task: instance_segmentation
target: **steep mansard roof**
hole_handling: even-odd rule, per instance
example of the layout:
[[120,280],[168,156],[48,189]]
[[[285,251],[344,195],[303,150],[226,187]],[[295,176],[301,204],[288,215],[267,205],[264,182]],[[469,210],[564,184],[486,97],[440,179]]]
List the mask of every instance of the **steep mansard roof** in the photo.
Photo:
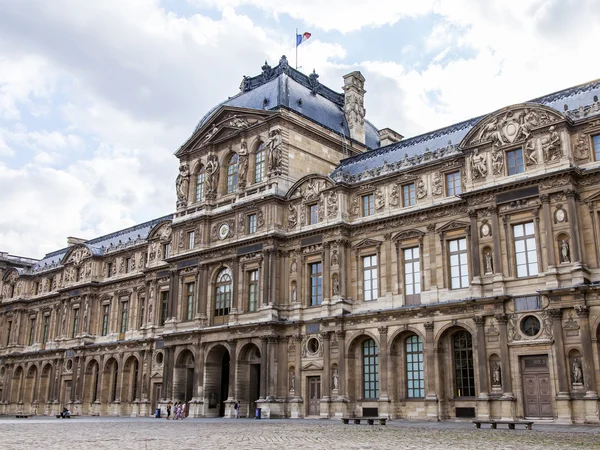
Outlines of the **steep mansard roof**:
[[[484,116],[480,116],[441,129],[403,140],[397,143],[369,151],[343,160],[330,176],[335,180],[352,182],[378,175],[382,171],[392,171],[424,162],[430,159],[437,159],[459,153],[458,145],[468,133]],[[550,107],[562,112],[568,118],[575,122],[584,118],[600,115],[600,103],[597,99],[600,95],[600,79],[588,83],[570,88],[532,100],[527,103],[536,103]]]
[[[262,74],[254,77],[244,77],[240,88],[241,92],[211,109],[200,121],[196,127],[196,131],[206,124],[221,106],[231,106],[262,110],[275,110],[283,107],[290,109],[338,133],[343,133],[346,138],[350,137],[348,126],[343,110],[344,104],[344,94],[337,93],[318,82],[318,75],[314,72],[308,76],[290,67],[284,55],[277,66],[272,68],[265,62],[262,68]],[[379,136],[377,128],[369,122],[365,120],[366,145],[373,150],[379,147]]]

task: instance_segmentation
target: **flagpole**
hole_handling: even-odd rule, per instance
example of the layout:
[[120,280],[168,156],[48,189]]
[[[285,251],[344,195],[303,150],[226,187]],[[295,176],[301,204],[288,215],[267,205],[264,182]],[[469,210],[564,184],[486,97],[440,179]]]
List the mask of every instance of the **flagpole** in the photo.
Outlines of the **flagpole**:
[[296,56],[295,61],[295,68],[297,71],[298,65],[297,63],[298,59],[298,46],[297,42],[298,30],[296,27],[295,40],[294,38]]

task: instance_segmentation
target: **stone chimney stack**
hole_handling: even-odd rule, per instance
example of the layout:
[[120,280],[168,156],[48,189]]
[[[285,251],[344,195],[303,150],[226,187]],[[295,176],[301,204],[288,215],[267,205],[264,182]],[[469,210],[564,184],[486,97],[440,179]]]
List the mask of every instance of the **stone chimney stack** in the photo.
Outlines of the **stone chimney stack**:
[[344,86],[343,86],[345,101],[344,108],[344,112],[348,125],[351,138],[365,145],[365,132],[364,121],[366,113],[364,106],[364,95],[366,92],[364,88],[365,79],[359,71],[354,71],[344,76]]
[[380,142],[380,146],[383,147],[395,143],[399,142],[403,137],[402,135],[393,130],[389,128],[385,128],[378,131]]

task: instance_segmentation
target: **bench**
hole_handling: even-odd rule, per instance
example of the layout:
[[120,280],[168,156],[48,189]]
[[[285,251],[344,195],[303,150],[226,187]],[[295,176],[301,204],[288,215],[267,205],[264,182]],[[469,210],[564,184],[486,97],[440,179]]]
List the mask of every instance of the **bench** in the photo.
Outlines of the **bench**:
[[362,420],[363,421],[368,421],[366,422],[370,425],[374,425],[374,421],[379,421],[380,426],[381,425],[386,425],[387,418],[383,417],[364,417],[360,418],[356,417],[342,417],[341,420],[342,420],[344,424],[349,424],[351,420],[352,420],[354,424],[360,424]]
[[63,417],[61,417],[61,415],[59,414],[55,416],[57,417],[56,418],[65,418],[70,419],[71,417],[71,415],[67,415]]
[[497,425],[502,425],[507,424],[509,429],[515,429],[515,425],[524,425],[527,430],[532,430],[533,421],[525,421],[517,420],[513,421],[505,420],[474,420],[473,422],[478,430],[482,424],[491,424],[491,429],[497,429]]
[[16,418],[25,418],[25,419],[29,417],[29,415],[20,414],[16,414]]

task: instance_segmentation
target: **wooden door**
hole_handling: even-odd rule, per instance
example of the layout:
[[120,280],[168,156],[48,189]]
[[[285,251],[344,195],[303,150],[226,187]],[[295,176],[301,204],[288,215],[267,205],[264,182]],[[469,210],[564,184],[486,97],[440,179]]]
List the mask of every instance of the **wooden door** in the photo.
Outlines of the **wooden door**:
[[320,415],[321,384],[320,376],[314,376],[312,377],[308,377],[309,393],[309,410],[308,415],[312,416],[316,416]]
[[553,418],[553,411],[551,385],[548,364],[548,359],[546,355],[522,357],[521,361],[521,368],[523,388],[524,414],[526,418]]

